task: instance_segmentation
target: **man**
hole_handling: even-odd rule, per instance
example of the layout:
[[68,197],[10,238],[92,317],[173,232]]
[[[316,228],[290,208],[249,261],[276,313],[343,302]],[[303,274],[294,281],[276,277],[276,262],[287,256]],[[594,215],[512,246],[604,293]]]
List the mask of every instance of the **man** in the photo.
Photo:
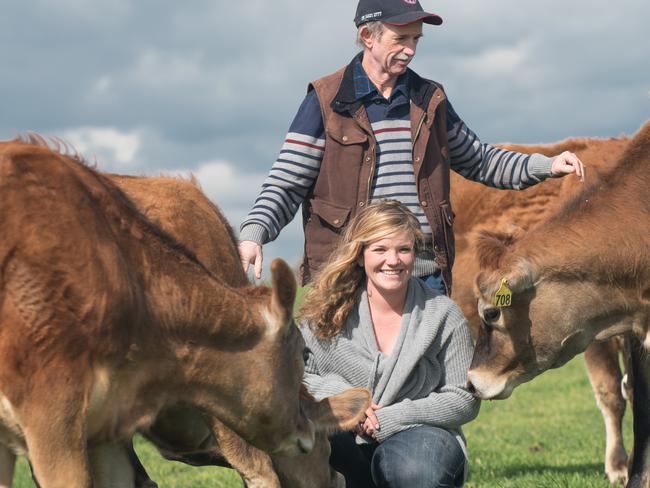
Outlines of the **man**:
[[355,19],[359,42],[363,49],[346,67],[311,83],[275,162],[250,213],[241,225],[239,251],[244,270],[253,264],[256,278],[261,278],[263,244],[274,240],[302,204],[305,244],[302,271],[303,284],[309,281],[313,272],[323,264],[350,218],[370,202],[389,198],[399,200],[408,206],[418,218],[428,240],[426,250],[418,254],[414,272],[431,286],[449,294],[454,256],[453,215],[449,199],[449,169],[465,177],[496,188],[522,189],[548,178],[573,173],[583,179],[584,166],[574,153],[565,152],[554,158],[504,151],[482,143],[455,112],[440,84],[420,77],[407,67],[415,55],[423,24],[441,25],[441,16],[424,11],[417,0],[359,0]]

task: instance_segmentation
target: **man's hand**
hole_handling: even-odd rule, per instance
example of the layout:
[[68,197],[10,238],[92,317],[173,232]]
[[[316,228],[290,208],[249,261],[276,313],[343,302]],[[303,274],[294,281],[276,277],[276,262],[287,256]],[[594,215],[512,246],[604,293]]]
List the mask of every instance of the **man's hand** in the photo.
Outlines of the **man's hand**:
[[575,173],[577,177],[579,177],[582,182],[585,178],[585,172],[584,165],[580,159],[573,153],[568,151],[565,151],[553,159],[551,170],[551,174],[554,176],[564,176],[568,174]]
[[254,275],[257,280],[261,279],[262,265],[263,259],[262,246],[253,241],[244,240],[239,243],[238,248],[240,258],[244,272],[248,273],[249,265],[254,265]]

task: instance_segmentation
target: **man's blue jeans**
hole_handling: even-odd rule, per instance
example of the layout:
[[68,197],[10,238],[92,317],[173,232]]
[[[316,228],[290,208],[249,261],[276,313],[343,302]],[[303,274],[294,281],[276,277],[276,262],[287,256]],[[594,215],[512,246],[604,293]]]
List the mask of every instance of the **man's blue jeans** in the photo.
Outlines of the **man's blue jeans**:
[[359,445],[355,444],[355,435],[349,432],[344,432],[333,435],[330,439],[332,450],[330,458],[330,465],[345,476],[347,488],[415,488],[456,487],[462,486],[464,478],[465,456],[455,436],[445,429],[432,426],[419,426],[395,434],[379,444]]

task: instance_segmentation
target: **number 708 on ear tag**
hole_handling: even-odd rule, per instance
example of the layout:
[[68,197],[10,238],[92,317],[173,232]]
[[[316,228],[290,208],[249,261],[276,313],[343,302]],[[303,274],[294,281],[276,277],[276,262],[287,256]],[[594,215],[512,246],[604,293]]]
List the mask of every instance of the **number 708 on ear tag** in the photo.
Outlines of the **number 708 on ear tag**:
[[512,302],[512,291],[509,289],[507,279],[502,277],[500,288],[495,295],[494,305],[498,307],[507,307],[511,306]]

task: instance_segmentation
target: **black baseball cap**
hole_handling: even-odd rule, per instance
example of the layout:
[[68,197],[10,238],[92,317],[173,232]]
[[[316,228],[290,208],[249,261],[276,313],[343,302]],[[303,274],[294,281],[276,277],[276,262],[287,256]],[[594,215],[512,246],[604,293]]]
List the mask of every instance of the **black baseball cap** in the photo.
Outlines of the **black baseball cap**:
[[441,25],[442,19],[439,15],[423,11],[423,10],[418,0],[359,0],[354,21],[357,27],[367,22],[374,21],[379,21],[393,25],[406,25],[421,20],[425,23],[435,25]]

